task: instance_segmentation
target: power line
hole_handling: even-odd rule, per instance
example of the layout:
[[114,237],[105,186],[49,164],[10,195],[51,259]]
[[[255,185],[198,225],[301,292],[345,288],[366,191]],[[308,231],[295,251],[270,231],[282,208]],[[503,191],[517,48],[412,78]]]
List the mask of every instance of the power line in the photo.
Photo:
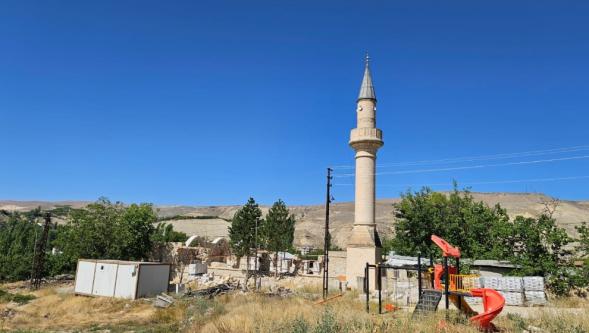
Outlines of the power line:
[[[378,172],[373,174],[367,176],[382,175],[398,175],[405,174],[428,173],[436,172],[453,171],[462,170],[479,169],[491,167],[502,167],[506,166],[527,165],[565,161],[574,160],[589,159],[589,155],[580,155],[582,156],[577,156],[540,160],[526,161],[490,164],[482,165],[467,166],[457,167],[441,168],[425,169],[403,170],[402,171]],[[353,177],[356,175],[352,173],[335,175],[333,177],[340,178]]]
[[[375,167],[380,168],[410,166],[420,165],[441,164],[448,164],[464,162],[470,162],[492,160],[537,156],[555,154],[583,151],[589,150],[589,145],[583,145],[577,146],[540,150],[537,150],[513,153],[505,153],[489,155],[470,156],[466,157],[449,158],[430,160],[425,160],[391,163],[380,163]],[[332,167],[334,169],[353,169],[355,165],[341,165]]]
[[[522,179],[509,180],[489,181],[484,181],[462,182],[459,184],[466,185],[481,185],[500,184],[523,183],[544,182],[565,181],[585,179],[589,179],[589,175],[585,176],[558,177],[548,178]],[[452,185],[452,183],[431,183],[429,184],[378,184],[379,187],[400,187],[398,188],[425,186],[423,185],[432,186],[443,186]],[[354,186],[354,184],[348,183],[334,183],[333,186]]]

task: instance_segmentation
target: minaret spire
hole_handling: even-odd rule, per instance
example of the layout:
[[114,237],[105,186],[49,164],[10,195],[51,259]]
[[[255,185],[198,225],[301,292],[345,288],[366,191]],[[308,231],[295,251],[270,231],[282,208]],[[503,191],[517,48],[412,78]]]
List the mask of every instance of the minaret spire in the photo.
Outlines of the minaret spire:
[[365,99],[369,99],[376,100],[376,97],[373,84],[369,65],[370,57],[368,53],[366,53],[365,60],[365,69],[359,95],[357,100]]

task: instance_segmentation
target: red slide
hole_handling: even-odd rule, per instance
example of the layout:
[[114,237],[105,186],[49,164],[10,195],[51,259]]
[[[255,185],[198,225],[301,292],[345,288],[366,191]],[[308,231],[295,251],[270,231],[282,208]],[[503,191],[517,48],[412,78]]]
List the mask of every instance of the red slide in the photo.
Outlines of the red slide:
[[446,257],[450,256],[456,258],[460,258],[461,254],[459,249],[451,245],[443,239],[435,235],[431,235],[431,239],[443,252],[443,256]]
[[[477,325],[484,330],[495,328],[491,322],[503,309],[505,302],[504,298],[497,290],[486,288],[471,289],[470,292],[473,297],[481,297],[483,301],[483,312],[470,318],[470,321]],[[449,257],[460,258],[460,250],[436,235],[432,235],[431,239],[443,252],[444,257]],[[441,278],[445,274],[443,265],[436,264],[434,267],[434,288],[438,290],[442,290]],[[459,307],[466,313],[475,313],[465,301],[465,306]],[[457,274],[456,267],[448,266],[449,274]],[[451,300],[458,302],[456,295],[450,295]],[[454,289],[452,282],[450,280],[450,289]]]
[[505,304],[505,300],[503,296],[497,291],[493,289],[485,288],[480,288],[478,289],[473,289],[469,292],[475,297],[482,297],[484,310],[481,314],[475,316],[470,318],[470,322],[471,321],[479,326],[483,329],[488,329],[493,327],[491,322],[502,310]]

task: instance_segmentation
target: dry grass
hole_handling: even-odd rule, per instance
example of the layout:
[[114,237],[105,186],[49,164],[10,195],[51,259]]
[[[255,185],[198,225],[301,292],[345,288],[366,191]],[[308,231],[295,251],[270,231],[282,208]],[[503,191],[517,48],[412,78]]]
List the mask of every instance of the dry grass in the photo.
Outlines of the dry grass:
[[[326,305],[317,305],[312,301],[297,297],[287,298],[271,298],[259,295],[239,295],[227,296],[218,300],[224,307],[224,313],[211,318],[204,323],[193,324],[186,329],[187,332],[215,333],[284,332],[300,333],[311,332],[318,333],[343,332],[356,333],[365,332],[369,333],[376,332],[455,332],[459,333],[478,332],[476,328],[468,324],[468,322],[454,314],[447,320],[442,312],[429,317],[413,320],[409,311],[403,311],[382,315],[366,314],[363,303],[358,301],[356,296],[349,294]],[[503,328],[513,332],[514,327],[510,320],[506,318],[499,321]]]
[[[107,298],[96,298],[77,296],[70,294],[60,294],[45,290],[36,294],[39,296],[28,304],[12,308],[16,314],[12,318],[0,319],[0,329],[9,330],[21,329],[52,330],[70,328],[84,328],[103,323],[108,324],[113,324],[130,322],[139,323],[148,323],[153,316],[155,311],[150,303],[118,300]],[[9,307],[4,304],[4,308]]]
[[[5,319],[0,318],[0,330],[67,331],[89,331],[99,329],[109,329],[112,333],[129,331],[140,332],[262,333],[267,332],[304,333],[343,333],[410,332],[436,333],[445,332],[472,333],[480,331],[455,312],[451,312],[447,319],[443,310],[427,318],[411,319],[411,311],[402,310],[378,316],[373,305],[372,314],[367,314],[357,293],[351,292],[324,305],[316,305],[320,290],[315,287],[307,286],[299,290],[299,295],[284,298],[252,293],[245,294],[237,293],[221,296],[213,300],[190,298],[176,301],[174,305],[166,309],[156,309],[147,301],[133,301],[75,296],[61,288],[46,288],[34,293],[37,298],[24,305],[0,304],[0,313],[9,305],[17,312],[13,318]],[[554,301],[558,307],[529,308],[531,316],[527,319],[515,314],[499,316],[494,322],[503,332],[522,332],[531,325],[549,332],[589,332],[589,307],[585,301],[573,299]]]
[[522,332],[525,330],[535,332],[551,332],[576,333],[589,332],[589,319],[587,316],[589,313],[586,309],[580,309],[536,308],[535,315],[530,318],[524,318],[515,314],[508,314],[501,319],[510,322],[512,328],[511,332]]
[[589,308],[589,301],[587,298],[575,297],[550,297],[550,302],[551,306],[561,308]]

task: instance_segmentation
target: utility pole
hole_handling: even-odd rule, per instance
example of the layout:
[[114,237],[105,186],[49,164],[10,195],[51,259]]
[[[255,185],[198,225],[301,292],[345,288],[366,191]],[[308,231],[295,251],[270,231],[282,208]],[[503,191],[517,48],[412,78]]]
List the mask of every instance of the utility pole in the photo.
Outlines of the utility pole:
[[329,252],[330,244],[329,223],[329,215],[331,199],[331,181],[333,177],[331,175],[332,169],[327,167],[327,180],[326,203],[325,231],[324,246],[324,259],[323,282],[323,298],[326,299],[328,294],[328,280],[329,276],[328,272],[329,264]]
[[36,239],[35,246],[32,271],[31,275],[30,288],[35,290],[40,288],[43,272],[44,271],[45,251],[48,238],[49,229],[51,222],[51,213],[47,212],[45,215],[42,234],[40,238]]
[[254,267],[255,271],[255,281],[254,279],[255,285],[255,289],[258,290],[258,219],[256,219],[255,226],[255,263]]

